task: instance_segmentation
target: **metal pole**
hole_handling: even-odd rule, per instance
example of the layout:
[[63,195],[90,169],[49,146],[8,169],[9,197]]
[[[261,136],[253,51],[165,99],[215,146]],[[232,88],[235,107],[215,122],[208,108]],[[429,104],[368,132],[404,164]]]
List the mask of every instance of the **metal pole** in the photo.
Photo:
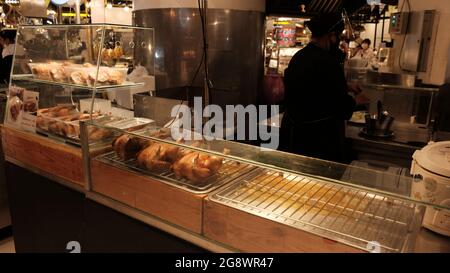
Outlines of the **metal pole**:
[[383,13],[382,26],[381,41],[382,42],[384,41],[384,37],[385,23],[385,10]]
[[374,50],[376,47],[377,35],[378,25],[378,21],[375,25],[374,38],[373,46]]
[[61,24],[63,23],[63,18],[62,14],[63,10],[62,11],[62,6],[58,6],[58,13],[57,20],[58,22],[56,23]]
[[75,11],[76,15],[75,20],[76,18],[76,24],[81,24],[81,18],[80,14],[81,12],[80,7],[81,3],[80,5],[80,0],[75,0]]
[[204,10],[205,8],[204,17],[204,38],[206,42],[205,43],[205,60],[204,58],[205,64],[205,76],[204,85],[205,83],[204,90],[204,98],[205,104],[204,102],[204,107],[208,106],[210,103],[210,95],[209,80],[207,76],[209,72],[208,69],[208,37],[207,33],[208,23],[207,18],[208,0],[203,0],[204,2]]

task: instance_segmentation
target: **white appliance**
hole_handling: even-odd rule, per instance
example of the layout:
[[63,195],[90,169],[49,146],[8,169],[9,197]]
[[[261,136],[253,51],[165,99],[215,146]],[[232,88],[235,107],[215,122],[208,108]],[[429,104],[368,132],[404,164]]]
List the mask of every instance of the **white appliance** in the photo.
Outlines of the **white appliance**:
[[[413,198],[424,201],[448,207],[450,207],[450,141],[439,142],[431,143],[421,150],[414,153],[412,162],[411,173],[414,177],[411,194]],[[440,209],[429,206],[426,210],[423,221],[423,226],[431,230],[450,237],[450,210]]]
[[428,61],[430,57],[431,46],[436,10],[425,10],[423,11],[411,12],[408,19],[408,26],[403,49],[400,59],[403,68],[408,71],[419,72],[426,72],[428,69]]

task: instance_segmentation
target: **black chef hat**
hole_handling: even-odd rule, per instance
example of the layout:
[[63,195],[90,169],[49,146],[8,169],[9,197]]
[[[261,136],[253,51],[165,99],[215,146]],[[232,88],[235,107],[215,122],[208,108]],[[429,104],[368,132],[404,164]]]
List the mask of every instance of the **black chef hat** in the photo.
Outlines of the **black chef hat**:
[[342,33],[345,27],[344,21],[342,15],[339,13],[332,13],[330,14],[321,14],[314,17],[311,20],[306,22],[305,24],[309,29],[312,33],[312,37],[320,37],[324,35],[332,32],[336,32],[338,34]]

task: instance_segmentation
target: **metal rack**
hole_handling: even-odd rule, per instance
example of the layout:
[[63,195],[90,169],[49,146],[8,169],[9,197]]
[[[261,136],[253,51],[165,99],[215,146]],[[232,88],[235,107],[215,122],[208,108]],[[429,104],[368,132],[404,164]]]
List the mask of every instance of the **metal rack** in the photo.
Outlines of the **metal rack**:
[[416,208],[415,204],[382,196],[353,188],[312,179],[294,174],[280,173],[265,169],[259,169],[245,176],[241,182],[234,183],[218,191],[210,196],[210,200],[232,207],[275,221],[362,249],[367,250],[371,244],[379,245],[382,252],[400,252],[404,248],[415,218]]
[[234,180],[235,179],[240,176],[248,173],[255,169],[255,167],[245,164],[228,160],[224,160],[222,167],[217,173],[200,182],[195,183],[183,178],[177,178],[173,172],[169,170],[167,171],[151,171],[141,168],[135,158],[127,160],[123,160],[117,156],[114,152],[111,152],[106,154],[98,156],[96,160],[122,168],[130,170],[153,177],[163,182],[183,189],[197,194],[206,193],[215,189],[222,185]]

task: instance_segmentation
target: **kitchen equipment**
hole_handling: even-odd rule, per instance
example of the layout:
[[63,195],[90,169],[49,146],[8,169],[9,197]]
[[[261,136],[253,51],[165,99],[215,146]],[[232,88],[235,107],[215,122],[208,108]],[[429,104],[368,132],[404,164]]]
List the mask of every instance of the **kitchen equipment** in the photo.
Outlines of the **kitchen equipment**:
[[390,116],[387,111],[382,111],[382,104],[379,100],[377,104],[377,109],[378,115],[371,116],[368,112],[365,116],[365,127],[361,130],[361,134],[365,137],[372,138],[392,138],[394,135],[394,131],[390,130],[394,121],[394,117]]
[[394,118],[387,113],[384,113],[382,116],[381,120],[380,129],[381,130],[386,133],[387,132],[389,132],[392,125],[394,121]]
[[377,103],[377,116],[381,124],[382,110],[382,103],[383,102],[379,101]]
[[[421,150],[414,153],[412,162],[411,173],[414,177],[414,182],[412,185],[412,197],[421,200],[448,207],[450,204],[450,140],[443,142],[438,142],[429,144]],[[422,225],[431,230],[450,237],[450,211],[433,207],[428,207],[425,213]]]
[[389,139],[393,138],[395,134],[394,133],[392,130],[384,131],[386,130],[377,129],[369,131],[368,132],[367,128],[363,128],[361,131],[361,134],[363,137],[371,139],[371,138],[376,139]]
[[377,130],[378,120],[377,116],[372,116],[368,114],[366,114],[365,117],[366,122],[365,123],[366,127],[363,129],[365,129],[365,133],[369,134],[373,134]]
[[391,85],[398,86],[411,87],[411,88],[415,86],[417,76],[412,74],[398,74],[387,72],[383,72],[370,70],[368,71],[367,72],[367,83],[369,84],[382,85]]

